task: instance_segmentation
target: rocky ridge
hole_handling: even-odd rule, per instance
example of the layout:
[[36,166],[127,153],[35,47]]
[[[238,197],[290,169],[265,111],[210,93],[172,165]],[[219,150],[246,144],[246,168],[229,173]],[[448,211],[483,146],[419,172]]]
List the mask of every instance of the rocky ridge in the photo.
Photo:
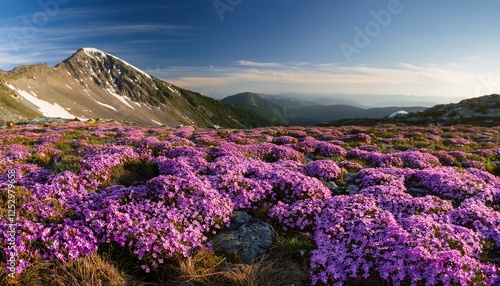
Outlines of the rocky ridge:
[[0,73],[0,121],[26,121],[39,117],[56,117],[85,120],[93,118],[105,118],[145,125],[160,126],[192,125],[199,127],[207,127],[217,125],[236,128],[251,127],[267,124],[267,120],[256,114],[237,107],[225,104],[192,91],[186,90],[149,75],[120,58],[93,48],[81,48],[71,56],[54,67],[43,64],[18,67],[11,71]]

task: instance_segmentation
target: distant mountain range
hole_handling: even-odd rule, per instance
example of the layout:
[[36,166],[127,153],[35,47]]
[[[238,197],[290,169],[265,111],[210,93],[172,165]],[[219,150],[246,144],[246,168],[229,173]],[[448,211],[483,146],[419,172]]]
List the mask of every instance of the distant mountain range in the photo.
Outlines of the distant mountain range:
[[417,112],[424,111],[427,107],[397,107],[397,106],[378,108],[363,108],[345,104],[327,105],[322,105],[312,102],[292,99],[269,95],[261,95],[249,92],[245,92],[224,98],[222,102],[238,105],[254,111],[276,123],[283,123],[293,125],[312,125],[325,122],[351,118],[383,118],[403,109],[408,112]]
[[[396,99],[386,96],[346,95],[333,97],[302,97],[298,94],[267,95],[247,92],[234,95],[218,100],[176,86],[146,73],[117,57],[93,48],[81,48],[70,57],[54,67],[44,64],[20,66],[10,71],[0,71],[0,121],[26,122],[35,118],[58,118],[86,120],[98,118],[114,120],[127,123],[157,126],[193,125],[199,127],[210,127],[245,128],[276,125],[352,124],[390,122],[405,124],[457,123],[500,124],[500,96],[494,95],[465,100],[457,104],[437,105],[427,102],[422,98],[401,96]],[[378,106],[377,102],[386,102],[383,107]],[[412,101],[416,106],[408,106]]]
[[[371,108],[393,106],[409,107],[416,106],[420,106],[429,108],[439,104],[446,104],[451,103],[451,100],[458,101],[456,97],[451,98],[444,96],[421,96],[397,94],[364,94],[328,93],[299,93],[290,92],[284,93],[270,95],[266,94],[259,94],[266,99],[274,98],[300,102],[315,105],[349,105],[366,109]],[[221,99],[231,95],[222,96],[215,94],[209,95],[214,98]]]

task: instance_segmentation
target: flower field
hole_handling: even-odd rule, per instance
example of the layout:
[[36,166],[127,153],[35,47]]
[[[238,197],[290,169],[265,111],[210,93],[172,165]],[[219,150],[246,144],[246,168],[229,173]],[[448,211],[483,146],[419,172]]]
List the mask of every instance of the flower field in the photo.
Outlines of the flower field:
[[[146,277],[178,257],[189,257],[200,249],[212,249],[209,238],[228,225],[233,211],[245,211],[271,224],[280,236],[299,233],[309,239],[310,247],[296,250],[308,265],[309,285],[369,285],[423,285],[500,285],[500,129],[464,126],[444,127],[402,127],[393,125],[372,127],[276,127],[245,130],[211,130],[188,127],[176,128],[133,127],[114,123],[71,123],[41,126],[14,126],[0,131],[0,212],[3,216],[0,225],[0,282],[15,284],[8,276],[8,257],[16,257],[15,271],[17,279],[39,263],[54,261],[68,263],[113,248],[134,261]],[[7,218],[9,202],[15,201],[17,227],[14,235],[8,235],[12,227]]]

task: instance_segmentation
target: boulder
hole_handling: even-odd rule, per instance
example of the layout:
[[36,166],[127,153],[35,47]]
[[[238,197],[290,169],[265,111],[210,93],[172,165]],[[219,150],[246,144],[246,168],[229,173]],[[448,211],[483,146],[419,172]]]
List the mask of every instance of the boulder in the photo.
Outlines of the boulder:
[[412,187],[407,189],[407,193],[414,197],[424,197],[428,195],[433,195],[433,194],[430,190],[425,188]]
[[234,259],[243,263],[249,264],[257,258],[265,253],[274,241],[276,237],[275,232],[269,224],[263,221],[258,220],[247,213],[243,212],[234,212],[231,219],[231,223],[229,228],[223,230],[214,237],[211,241],[215,251],[224,255],[229,258]]
[[346,186],[346,190],[350,195],[354,195],[358,193],[360,191],[360,187],[354,184],[351,184]]
[[360,176],[359,172],[354,172],[356,173],[347,173],[344,178],[346,184],[355,184],[359,178]]
[[428,195],[433,195],[432,191],[428,189],[423,187],[419,184],[415,182],[410,182],[410,183],[407,187],[407,193],[414,197],[424,197]]
[[304,156],[305,161],[308,163],[313,162],[315,160],[315,156],[311,153],[305,153]]
[[476,142],[483,143],[495,142],[494,141],[492,138],[488,137],[486,137],[482,138],[476,139]]
[[337,190],[335,189],[339,188],[337,184],[333,181],[328,181],[327,183],[326,181],[326,186],[332,191]]

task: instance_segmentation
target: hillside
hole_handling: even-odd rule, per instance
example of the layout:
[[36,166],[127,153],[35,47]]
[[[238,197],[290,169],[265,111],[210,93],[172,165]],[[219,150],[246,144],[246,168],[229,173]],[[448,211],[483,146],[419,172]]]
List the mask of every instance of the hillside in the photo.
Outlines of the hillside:
[[269,125],[269,121],[259,115],[245,109],[220,102],[195,92],[186,90],[149,75],[121,59],[112,55],[93,48],[82,48],[67,59],[53,67],[44,64],[18,67],[11,71],[0,73],[0,119],[6,121],[23,121],[39,117],[58,117],[71,119],[78,118],[82,120],[93,118],[107,118],[119,121],[149,125],[190,125],[205,127],[217,125],[236,128],[263,126]]
[[437,123],[449,125],[454,124],[496,125],[500,125],[500,94],[493,94],[476,98],[466,99],[454,104],[437,105],[423,112],[417,114],[409,120],[417,120],[422,123]]
[[342,119],[357,118],[383,118],[388,116],[393,113],[403,109],[409,112],[425,111],[425,107],[395,107],[373,108],[365,109],[348,105],[331,105],[329,106],[310,106],[297,109],[294,111],[302,117],[299,120],[306,120],[317,123],[328,121],[333,121]]
[[281,98],[277,96],[265,95],[261,95],[247,92],[238,94],[224,98],[223,102],[234,104],[255,112],[265,117],[273,122],[279,122],[278,119],[285,123],[292,125],[311,125],[344,119],[367,118],[372,118],[381,119],[403,109],[408,112],[416,112],[425,110],[425,107],[401,107],[363,108],[345,104],[329,105],[319,105],[311,102]]
[[463,100],[458,103],[437,105],[424,111],[411,113],[394,118],[372,119],[365,118],[363,119],[344,119],[325,123],[321,125],[330,125],[337,126],[357,124],[358,125],[375,125],[383,123],[394,123],[402,125],[447,125],[466,124],[480,126],[500,126],[500,95],[495,94]]
[[221,100],[222,102],[239,106],[243,107],[256,113],[273,123],[279,125],[287,124],[288,122],[285,116],[285,108],[277,104],[265,99],[257,93],[245,92],[246,93],[241,93],[231,96],[225,98]]

